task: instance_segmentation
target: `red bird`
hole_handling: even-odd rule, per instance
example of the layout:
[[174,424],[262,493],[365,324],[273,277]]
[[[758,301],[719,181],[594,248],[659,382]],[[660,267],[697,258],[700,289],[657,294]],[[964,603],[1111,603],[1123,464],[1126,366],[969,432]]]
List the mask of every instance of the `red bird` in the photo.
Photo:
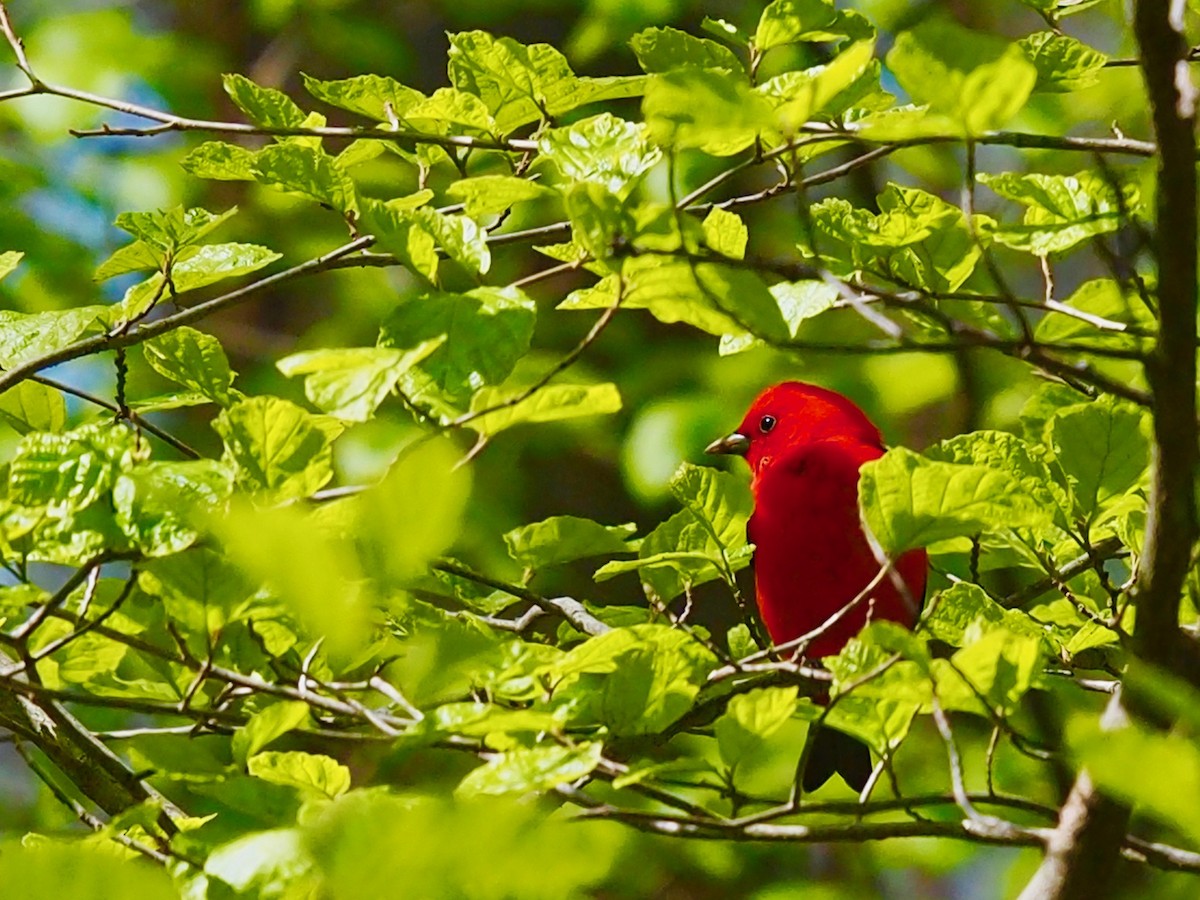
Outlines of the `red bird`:
[[[754,567],[757,605],[772,642],[779,646],[816,629],[854,599],[878,574],[880,566],[869,545],[860,522],[857,487],[861,465],[885,453],[880,432],[856,404],[834,391],[802,382],[785,382],[765,390],[754,402],[736,432],[709,445],[707,452],[744,455],[753,472],[754,511],[748,526],[748,537],[755,546]],[[809,644],[803,654],[812,660],[835,654],[868,622],[868,616],[913,626],[926,586],[927,562],[925,550],[911,550],[897,560],[895,568],[909,596],[886,576],[868,598]],[[862,743],[840,732],[823,729],[816,734],[803,781],[806,792],[817,789],[836,771],[856,790],[864,788],[872,769],[869,751]]]

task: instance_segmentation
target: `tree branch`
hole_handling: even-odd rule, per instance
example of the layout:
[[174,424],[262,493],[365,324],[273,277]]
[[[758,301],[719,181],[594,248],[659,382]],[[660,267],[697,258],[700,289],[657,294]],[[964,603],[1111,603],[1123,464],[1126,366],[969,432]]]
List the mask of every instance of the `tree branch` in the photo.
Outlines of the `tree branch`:
[[[1197,265],[1195,95],[1188,67],[1189,49],[1183,37],[1184,0],[1136,0],[1134,7],[1134,23],[1159,149],[1156,225],[1153,248],[1158,267],[1159,337],[1146,366],[1155,416],[1151,483],[1146,532],[1139,571],[1133,590],[1137,605],[1137,620],[1131,643],[1134,653],[1198,682],[1195,650],[1179,629],[1179,604],[1196,532],[1194,482],[1197,459],[1197,429],[1195,403],[1196,365]],[[1084,898],[1108,894],[1112,870],[1125,832],[1131,808],[1104,796],[1084,770],[1078,776],[1047,846],[1047,856],[1021,898]],[[1101,725],[1118,725],[1126,712],[1119,692],[1114,695]]]

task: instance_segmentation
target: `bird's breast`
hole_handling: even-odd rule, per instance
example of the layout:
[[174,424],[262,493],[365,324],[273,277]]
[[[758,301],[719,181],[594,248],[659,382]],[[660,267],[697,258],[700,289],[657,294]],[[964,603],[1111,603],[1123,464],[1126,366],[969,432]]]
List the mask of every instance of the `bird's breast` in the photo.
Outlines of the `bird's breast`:
[[[818,627],[860,593],[880,569],[863,531],[859,516],[857,488],[861,464],[882,454],[877,447],[830,442],[801,449],[762,468],[754,482],[755,510],[747,532],[755,547],[754,570],[759,608],[774,643],[788,642]],[[809,648],[808,655],[813,658],[836,653],[864,624],[869,608],[881,617],[907,622],[911,617],[894,588],[882,584],[874,605],[863,604]]]

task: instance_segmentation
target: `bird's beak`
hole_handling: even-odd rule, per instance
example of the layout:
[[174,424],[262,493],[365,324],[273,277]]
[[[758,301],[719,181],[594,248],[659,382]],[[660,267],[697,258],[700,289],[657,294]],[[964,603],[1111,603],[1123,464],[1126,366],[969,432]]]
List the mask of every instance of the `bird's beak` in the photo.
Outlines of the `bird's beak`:
[[705,453],[716,454],[729,454],[745,456],[750,447],[750,439],[737,431],[727,436],[713,442],[705,448]]

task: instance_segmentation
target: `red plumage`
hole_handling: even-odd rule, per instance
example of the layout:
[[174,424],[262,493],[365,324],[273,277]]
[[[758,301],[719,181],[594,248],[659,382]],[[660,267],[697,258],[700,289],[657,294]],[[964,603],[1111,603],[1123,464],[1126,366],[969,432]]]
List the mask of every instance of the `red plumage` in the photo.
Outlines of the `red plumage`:
[[[880,566],[868,543],[859,516],[857,487],[861,465],[885,453],[880,432],[853,402],[834,391],[801,382],[786,382],[767,389],[755,400],[736,433],[712,445],[709,451],[744,454],[753,471],[754,512],[749,522],[748,537],[755,546],[754,567],[757,604],[770,638],[776,644],[788,643],[817,628],[850,602],[877,576]],[[838,653],[871,617],[913,626],[926,587],[927,563],[925,550],[912,550],[899,557],[895,569],[907,590],[902,592],[891,576],[885,576],[869,597],[806,647],[804,656],[813,660]]]

